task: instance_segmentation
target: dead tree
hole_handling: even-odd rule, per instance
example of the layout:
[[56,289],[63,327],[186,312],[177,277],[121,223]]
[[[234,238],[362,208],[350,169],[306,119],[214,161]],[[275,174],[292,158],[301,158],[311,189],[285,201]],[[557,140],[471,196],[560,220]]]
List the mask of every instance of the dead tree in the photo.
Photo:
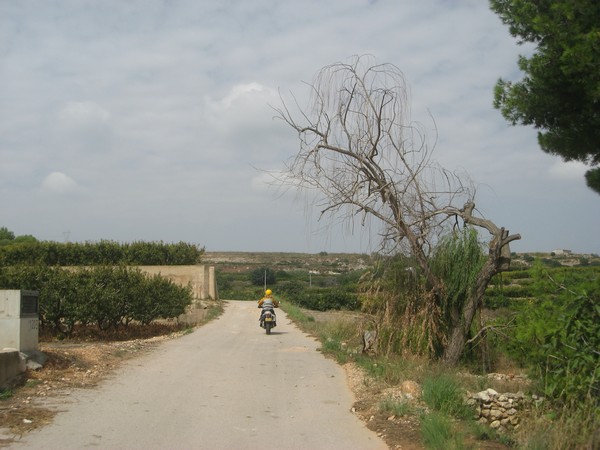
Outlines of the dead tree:
[[456,364],[462,354],[475,313],[481,308],[485,289],[493,276],[507,267],[510,260],[509,242],[520,238],[486,219],[476,216],[474,188],[456,173],[444,169],[432,159],[433,148],[428,145],[423,126],[411,121],[408,110],[407,86],[403,74],[395,65],[375,64],[371,57],[356,57],[349,63],[337,63],[323,68],[310,86],[311,92],[310,108],[304,109],[294,100],[294,113],[283,98],[275,116],[297,131],[301,149],[286,165],[282,182],[287,185],[315,190],[321,194],[315,203],[322,215],[352,220],[360,216],[363,226],[375,220],[382,224],[382,246],[406,253],[414,258],[426,280],[432,298],[443,301],[444,283],[430,268],[427,257],[439,238],[460,220],[465,224],[490,232],[487,260],[477,278],[476,286],[460,310],[453,311],[443,358],[448,364]]

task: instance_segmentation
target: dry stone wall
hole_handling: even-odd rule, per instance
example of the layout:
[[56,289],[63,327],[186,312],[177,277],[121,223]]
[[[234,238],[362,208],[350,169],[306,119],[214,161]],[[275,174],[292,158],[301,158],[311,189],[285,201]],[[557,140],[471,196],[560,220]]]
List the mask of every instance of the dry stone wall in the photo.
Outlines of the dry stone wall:
[[505,431],[518,428],[520,423],[523,411],[527,408],[534,402],[540,402],[544,400],[535,396],[527,397],[523,392],[513,393],[499,393],[492,389],[488,389],[469,396],[467,403],[475,408],[475,417],[480,423],[489,425],[492,428],[501,431]]

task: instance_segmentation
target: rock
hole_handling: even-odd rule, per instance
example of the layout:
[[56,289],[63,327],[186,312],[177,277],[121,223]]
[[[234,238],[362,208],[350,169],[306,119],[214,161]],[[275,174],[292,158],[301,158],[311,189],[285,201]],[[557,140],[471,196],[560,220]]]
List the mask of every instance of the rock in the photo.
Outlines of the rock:
[[483,402],[488,402],[491,400],[490,395],[486,392],[488,391],[482,391],[475,394],[474,394],[473,398],[474,398]]
[[498,396],[498,392],[493,389],[489,388],[486,391],[486,392],[489,396],[493,398]]
[[401,384],[400,388],[403,394],[414,396],[412,397],[416,398],[420,398],[421,394],[421,387],[415,382],[410,380],[406,380]]
[[490,425],[491,428],[495,429],[499,428],[501,424],[499,420],[494,420],[496,421],[493,421]]
[[497,419],[501,417],[502,417],[502,412],[497,409],[491,409],[490,412],[490,417],[493,418]]

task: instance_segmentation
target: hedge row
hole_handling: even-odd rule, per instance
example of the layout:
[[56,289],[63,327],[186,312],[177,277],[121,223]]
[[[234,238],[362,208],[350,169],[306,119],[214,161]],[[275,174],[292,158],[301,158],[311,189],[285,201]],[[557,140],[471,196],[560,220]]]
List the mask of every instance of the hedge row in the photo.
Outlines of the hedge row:
[[96,325],[101,329],[116,328],[134,321],[145,325],[158,318],[173,318],[183,314],[192,301],[191,287],[184,288],[158,275],[150,276],[137,269],[128,268],[124,266],[98,266],[71,270],[39,265],[37,266],[22,266],[0,267],[0,289],[15,289],[36,290],[40,292],[39,301],[41,326],[65,334],[70,334],[75,324],[88,325]]
[[355,290],[347,288],[337,287],[326,288],[316,287],[305,288],[301,283],[291,281],[282,283],[279,287],[279,292],[288,300],[300,307],[308,309],[320,311],[335,310],[355,310],[359,309],[361,305]]
[[39,264],[55,266],[110,265],[191,265],[199,263],[204,252],[204,249],[192,244],[182,242],[171,244],[160,242],[145,242],[121,243],[105,240],[98,242],[72,243],[62,243],[51,241],[28,242],[11,244],[0,247],[0,265],[6,266],[24,264],[34,265]]

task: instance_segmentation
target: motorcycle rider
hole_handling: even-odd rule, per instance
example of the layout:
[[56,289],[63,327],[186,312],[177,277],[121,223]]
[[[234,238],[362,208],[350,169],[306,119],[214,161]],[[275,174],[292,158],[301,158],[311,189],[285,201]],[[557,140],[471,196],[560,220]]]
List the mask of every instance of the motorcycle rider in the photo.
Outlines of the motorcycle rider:
[[273,315],[275,316],[274,308],[279,307],[279,301],[273,298],[271,289],[267,289],[265,292],[265,296],[258,301],[258,308],[262,308],[259,320],[260,326],[263,327],[263,316],[266,310],[270,310]]

